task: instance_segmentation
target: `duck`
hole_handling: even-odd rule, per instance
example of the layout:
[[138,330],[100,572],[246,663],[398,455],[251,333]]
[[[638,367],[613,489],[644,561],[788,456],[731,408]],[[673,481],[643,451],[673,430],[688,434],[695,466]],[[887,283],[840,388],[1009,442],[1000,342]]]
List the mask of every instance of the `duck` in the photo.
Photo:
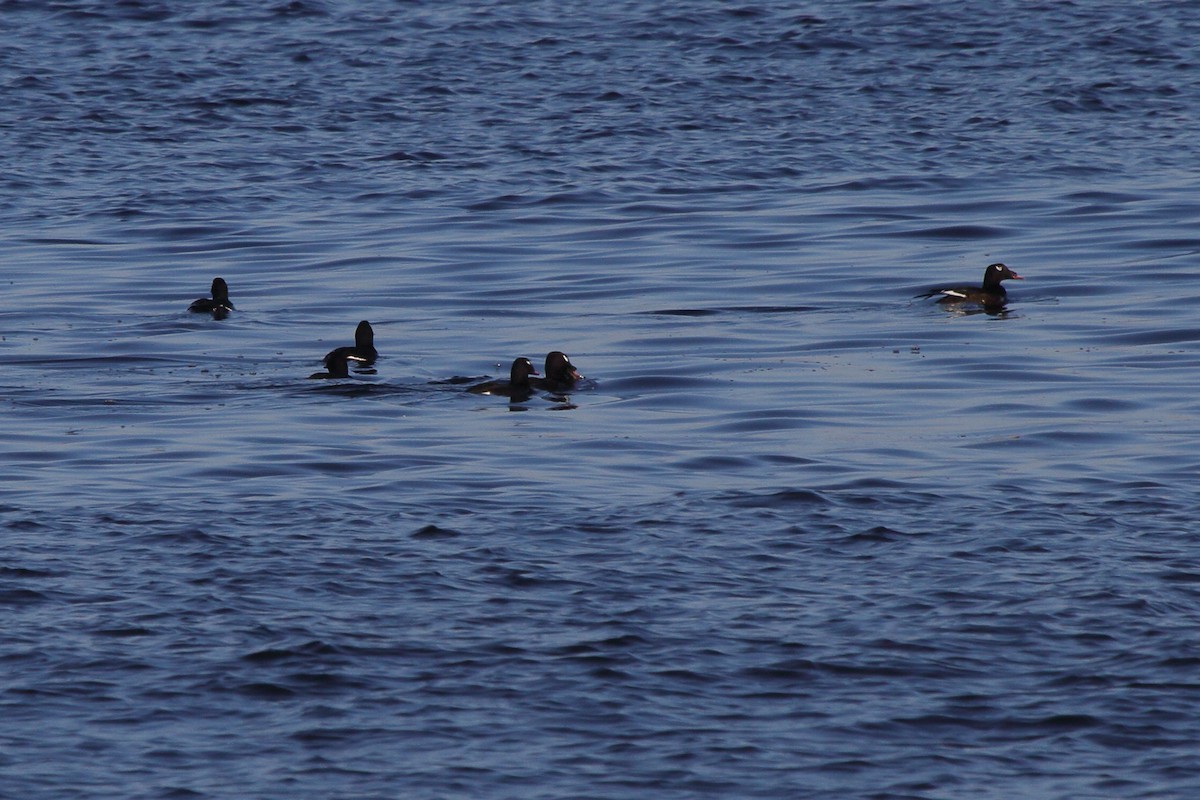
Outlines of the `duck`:
[[198,298],[190,304],[188,311],[195,313],[210,313],[216,318],[222,318],[235,308],[229,298],[229,290],[226,281],[219,277],[215,277],[211,285],[211,297]]
[[974,303],[987,307],[1003,306],[1007,298],[1007,293],[1001,282],[1009,279],[1022,280],[1024,278],[1002,263],[993,263],[986,267],[982,287],[964,286],[956,286],[935,288],[916,296],[925,298],[943,295],[938,302],[943,303]]
[[521,357],[514,360],[510,372],[510,377],[509,381],[497,380],[485,382],[468,387],[466,391],[473,394],[479,394],[501,396],[507,396],[513,401],[518,402],[528,399],[532,393],[530,377],[539,375],[532,363],[528,358]]
[[310,374],[309,379],[344,379],[350,377],[348,366],[349,361],[361,362],[365,359],[349,353],[335,355],[331,353],[325,357],[325,365],[327,371]]
[[330,369],[330,363],[349,356],[356,361],[369,366],[376,361],[378,353],[374,345],[374,331],[368,320],[361,320],[355,331],[355,345],[336,348],[325,355],[323,359],[327,369]]
[[531,379],[530,384],[536,389],[553,392],[566,392],[573,388],[576,382],[583,379],[566,354],[560,351],[552,351],[546,355],[544,367],[544,377]]

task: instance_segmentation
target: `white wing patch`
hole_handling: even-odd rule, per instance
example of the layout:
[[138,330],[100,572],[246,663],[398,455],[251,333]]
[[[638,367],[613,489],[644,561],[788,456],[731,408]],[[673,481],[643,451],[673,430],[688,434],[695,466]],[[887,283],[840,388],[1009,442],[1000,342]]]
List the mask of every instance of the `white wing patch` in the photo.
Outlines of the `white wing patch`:
[[960,291],[952,289],[947,289],[940,292],[943,294],[952,297],[965,298],[967,295]]

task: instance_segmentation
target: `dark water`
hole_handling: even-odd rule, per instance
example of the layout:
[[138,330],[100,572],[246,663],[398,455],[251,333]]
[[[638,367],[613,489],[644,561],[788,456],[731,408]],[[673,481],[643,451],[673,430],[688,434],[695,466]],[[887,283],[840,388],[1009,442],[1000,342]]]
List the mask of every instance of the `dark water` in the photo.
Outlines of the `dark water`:
[[[1193,3],[821,2],[763,4],[321,2],[7,2],[0,2],[0,280],[2,704],[0,798],[1188,798],[1200,796],[1199,347],[1200,7]],[[466,394],[447,378],[503,374],[514,357],[565,349],[589,379],[578,391],[516,404]],[[954,313],[911,297],[930,284],[978,281],[986,264],[1002,260],[1022,274],[1004,314]],[[361,319],[371,319],[382,355],[373,373],[331,383],[306,380]],[[221,274],[238,310],[223,322],[184,312]]]

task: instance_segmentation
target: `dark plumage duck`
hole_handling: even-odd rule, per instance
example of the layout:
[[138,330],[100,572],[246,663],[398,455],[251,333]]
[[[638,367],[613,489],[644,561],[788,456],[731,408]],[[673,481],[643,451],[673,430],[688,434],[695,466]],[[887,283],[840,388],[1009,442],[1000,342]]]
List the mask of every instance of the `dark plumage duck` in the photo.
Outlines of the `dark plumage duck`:
[[916,296],[923,298],[943,295],[938,302],[943,303],[974,303],[988,307],[1003,306],[1007,298],[1007,293],[1001,282],[1009,279],[1024,280],[1021,276],[1002,263],[994,263],[986,267],[981,287],[965,286],[956,286],[935,288]]
[[211,297],[205,297],[199,298],[190,304],[188,311],[195,313],[209,313],[218,318],[222,318],[235,308],[230,300],[228,287],[224,279],[218,277],[213,279],[211,286]]
[[377,358],[377,351],[374,345],[374,336],[373,329],[368,321],[364,320],[358,324],[355,334],[355,346],[338,347],[325,355],[324,360],[327,369],[330,369],[330,362],[347,357],[367,365],[373,364]]
[[349,353],[337,354],[331,353],[325,357],[326,371],[314,373],[308,377],[312,379],[342,379],[350,377],[348,367],[348,361],[360,362],[364,359]]
[[497,380],[473,385],[466,390],[471,393],[501,396],[506,396],[515,401],[527,400],[532,394],[530,377],[539,375],[528,358],[521,357],[514,360],[510,372],[510,377],[509,381]]
[[576,369],[566,354],[560,351],[552,351],[546,356],[544,370],[544,377],[531,379],[530,384],[536,389],[553,392],[569,392],[583,376]]

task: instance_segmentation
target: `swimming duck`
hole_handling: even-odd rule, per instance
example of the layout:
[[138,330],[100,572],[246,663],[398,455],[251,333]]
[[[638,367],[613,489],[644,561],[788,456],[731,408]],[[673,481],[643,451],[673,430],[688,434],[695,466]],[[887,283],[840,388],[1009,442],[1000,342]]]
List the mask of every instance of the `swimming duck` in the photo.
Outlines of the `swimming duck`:
[[518,402],[528,399],[532,393],[530,377],[539,375],[528,358],[521,357],[514,360],[510,372],[510,379],[506,381],[500,380],[490,381],[474,385],[467,389],[468,393],[502,396],[506,396]]
[[190,304],[188,311],[196,313],[210,313],[216,318],[224,318],[234,307],[230,300],[228,287],[224,279],[218,277],[213,279],[211,286],[211,297],[205,297],[199,298]]
[[530,380],[530,384],[536,389],[554,392],[566,392],[573,388],[576,382],[584,378],[576,369],[566,354],[560,351],[552,351],[546,355],[544,370],[544,377]]
[[986,267],[981,287],[965,286],[938,287],[916,296],[923,298],[945,295],[937,302],[944,303],[975,303],[988,307],[1003,306],[1007,297],[1007,293],[1001,282],[1009,279],[1024,280],[1021,276],[1002,263],[994,263]]
[[337,348],[327,353],[324,359],[327,369],[331,368],[329,363],[347,356],[353,356],[353,360],[368,365],[373,364],[377,357],[377,351],[374,345],[374,335],[372,325],[364,319],[358,325],[355,332],[355,345]]

